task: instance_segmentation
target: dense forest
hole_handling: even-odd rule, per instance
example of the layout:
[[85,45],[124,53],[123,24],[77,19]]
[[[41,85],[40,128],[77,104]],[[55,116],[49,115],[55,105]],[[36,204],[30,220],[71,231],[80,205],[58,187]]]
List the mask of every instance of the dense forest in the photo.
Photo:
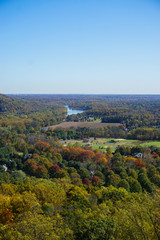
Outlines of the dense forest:
[[[8,96],[0,95],[0,239],[5,240],[100,240],[141,240],[160,239],[160,148],[153,146],[149,147],[138,145],[132,146],[119,146],[114,149],[106,147],[105,151],[94,149],[89,145],[81,146],[75,144],[65,145],[59,140],[86,139],[90,137],[97,138],[123,138],[143,140],[160,140],[160,96],[95,95],[16,95]],[[57,124],[65,121],[76,121],[120,123],[120,127],[112,126],[95,129],[88,128],[52,129],[42,130],[46,127]],[[75,109],[79,109],[85,111],[80,114],[67,116],[66,104]]]

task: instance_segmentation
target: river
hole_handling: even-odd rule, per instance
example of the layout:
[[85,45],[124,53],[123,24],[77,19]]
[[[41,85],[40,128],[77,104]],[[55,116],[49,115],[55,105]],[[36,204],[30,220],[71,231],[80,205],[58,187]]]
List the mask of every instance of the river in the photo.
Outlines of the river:
[[69,106],[68,105],[64,106],[67,108],[67,115],[65,116],[68,116],[74,114],[83,113],[85,111],[79,110],[77,110],[69,108]]

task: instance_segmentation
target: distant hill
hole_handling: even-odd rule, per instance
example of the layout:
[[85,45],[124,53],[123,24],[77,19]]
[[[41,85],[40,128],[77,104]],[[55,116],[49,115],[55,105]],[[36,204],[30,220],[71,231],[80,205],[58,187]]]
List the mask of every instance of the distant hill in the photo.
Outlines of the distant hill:
[[1,94],[0,95],[0,113],[7,113],[22,114],[22,113],[26,114],[30,112],[41,111],[50,110],[54,110],[57,108],[61,107],[63,106],[59,106],[59,104],[52,102],[47,103],[43,102],[42,103],[39,99],[35,99],[31,97],[27,99],[23,99],[16,96],[12,97],[13,96],[8,96]]
[[17,99],[11,97],[5,96],[7,95],[0,94],[0,111],[1,113],[6,112],[11,112],[9,113],[20,111],[18,110],[22,111],[25,107],[25,103],[26,105],[25,101],[22,100],[17,98]]
[[0,95],[0,113],[27,113],[33,111],[39,110],[40,109],[45,106],[43,106],[39,102],[33,101],[25,100],[18,98],[11,97],[1,94]]

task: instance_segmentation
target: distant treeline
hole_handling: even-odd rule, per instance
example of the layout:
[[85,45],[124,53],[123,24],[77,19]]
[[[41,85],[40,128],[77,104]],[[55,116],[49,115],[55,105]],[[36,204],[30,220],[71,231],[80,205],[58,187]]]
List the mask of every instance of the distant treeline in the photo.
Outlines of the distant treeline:
[[27,134],[39,131],[44,127],[56,124],[65,120],[67,110],[63,105],[68,105],[73,108],[86,110],[81,114],[71,115],[67,117],[66,121],[100,121],[106,123],[121,123],[123,127],[110,127],[104,128],[102,127],[96,130],[87,128],[64,130],[57,130],[53,133],[47,132],[47,134],[59,139],[75,139],[87,137],[103,137],[126,138],[144,140],[160,140],[160,135],[159,131],[160,125],[160,95],[148,96],[143,96],[103,95],[13,95],[9,97],[4,95],[0,95],[0,124],[3,129],[17,132]]
[[47,134],[47,136],[51,136],[58,139],[64,139],[62,140],[71,139],[82,139],[91,137],[104,138],[125,138],[129,139],[146,140],[160,140],[160,129],[148,128],[140,128],[134,129],[128,132],[127,133],[122,125],[122,127],[118,127],[110,126],[106,128],[101,127],[97,129],[86,128],[82,128],[74,129],[75,128],[69,129],[56,129],[54,130],[52,129],[45,132],[45,131],[43,132]]

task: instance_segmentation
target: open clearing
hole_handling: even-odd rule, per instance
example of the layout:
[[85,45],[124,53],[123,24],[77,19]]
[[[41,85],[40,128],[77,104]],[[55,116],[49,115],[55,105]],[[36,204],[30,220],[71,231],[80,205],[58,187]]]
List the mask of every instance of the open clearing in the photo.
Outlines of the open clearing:
[[144,148],[144,146],[148,147],[151,146],[160,147],[160,141],[146,141],[148,142],[144,142],[140,145],[143,146]]
[[65,129],[69,129],[73,127],[74,128],[80,128],[78,127],[82,128],[86,127],[87,128],[92,128],[96,129],[102,127],[115,126],[117,127],[123,125],[119,123],[104,123],[88,122],[64,122],[56,125],[55,125],[43,128],[44,130],[55,129],[61,129],[59,128]]
[[145,146],[155,146],[160,147],[160,142],[148,141],[149,142],[134,140],[123,139],[119,139],[109,138],[110,139],[102,138],[93,139],[95,138],[90,138],[86,141],[88,142],[81,140],[60,140],[60,143],[64,145],[65,146],[77,146],[82,147],[86,146],[91,147],[94,149],[99,149],[103,151],[106,151],[106,148],[109,147],[111,147],[113,151],[114,150],[119,146],[130,146],[130,147],[138,145]]
[[87,144],[85,141],[81,140],[60,140],[60,143],[64,145],[65,146],[80,146],[78,147],[88,146],[92,147],[94,149],[100,149],[105,152],[107,147],[111,147],[114,150],[119,146],[123,145],[128,146],[140,145],[143,142],[135,140],[119,139],[107,138],[109,139],[103,138],[99,138],[95,139],[93,138],[89,138]]

